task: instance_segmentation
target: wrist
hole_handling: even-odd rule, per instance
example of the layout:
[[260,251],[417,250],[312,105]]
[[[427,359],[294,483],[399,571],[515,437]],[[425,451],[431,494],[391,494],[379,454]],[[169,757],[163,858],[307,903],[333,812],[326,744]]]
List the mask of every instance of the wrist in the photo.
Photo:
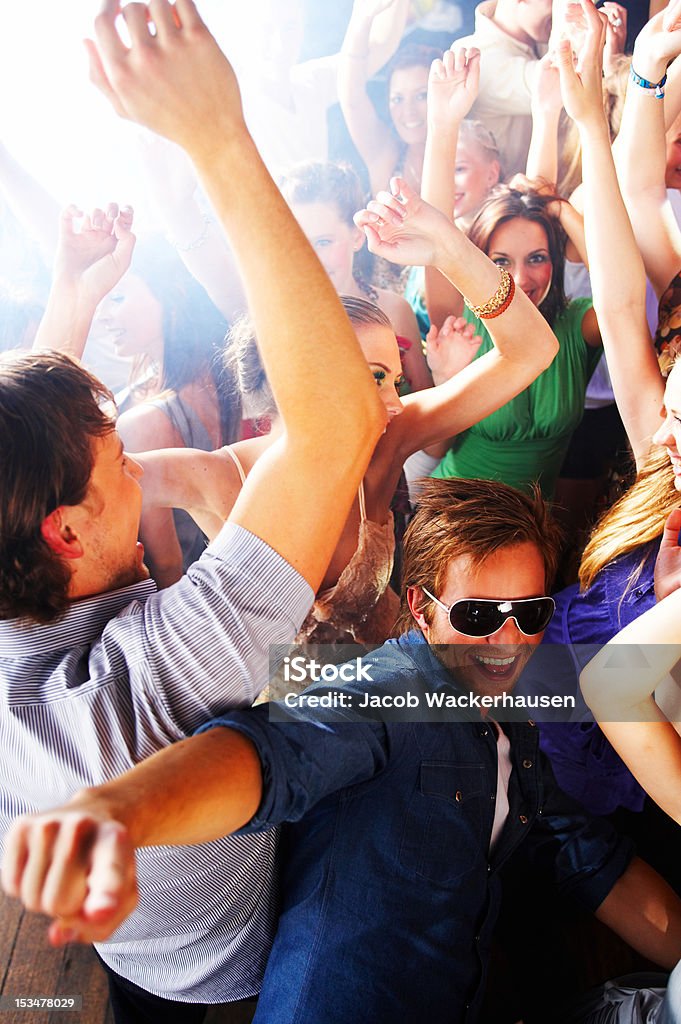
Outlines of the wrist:
[[451,281],[453,272],[455,273],[466,253],[467,238],[452,222],[446,221],[448,230],[439,232],[436,246],[431,265],[435,267]]
[[538,105],[531,105],[531,114],[533,121],[538,121],[543,124],[556,125],[559,123],[562,107],[557,109],[553,108],[548,108]]
[[83,279],[82,273],[68,270],[56,270],[53,278],[48,303],[56,301],[62,304],[68,303],[82,315],[91,314],[93,315],[99,302],[104,298],[106,293],[96,295],[92,294]]
[[665,74],[667,66],[667,62],[666,58],[657,58],[651,54],[641,49],[637,50],[635,45],[632,59],[631,66],[635,73],[642,78],[655,83],[659,82]]
[[100,822],[116,822],[127,827],[125,822],[119,814],[117,806],[104,795],[105,786],[89,787],[78,790],[66,804],[65,808],[76,813],[87,815]]
[[457,139],[460,127],[461,119],[457,118],[438,119],[429,117],[427,120],[427,130],[431,146],[442,146],[448,144],[453,140]]
[[582,144],[586,141],[601,141],[604,137],[610,146],[610,137],[609,126],[603,111],[594,111],[591,115],[577,122],[578,130]]
[[362,13],[352,13],[349,22],[344,42],[341,48],[341,54],[368,54],[369,42],[373,20]]
[[210,125],[210,131],[201,127],[195,136],[180,143],[185,150],[197,172],[210,173],[211,168],[214,172],[216,162],[223,162],[232,169],[232,173],[236,173],[239,167],[239,176],[243,176],[244,165],[243,161],[251,159],[255,146],[244,120],[229,118],[222,123],[218,122]]

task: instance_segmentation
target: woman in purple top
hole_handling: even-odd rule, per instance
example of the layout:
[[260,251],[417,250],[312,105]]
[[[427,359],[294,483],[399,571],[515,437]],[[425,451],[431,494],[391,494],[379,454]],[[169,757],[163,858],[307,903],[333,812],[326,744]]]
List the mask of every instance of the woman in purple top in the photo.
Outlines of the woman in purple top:
[[[616,396],[636,462],[636,482],[599,523],[585,551],[580,569],[580,583],[557,594],[557,612],[544,642],[577,645],[602,644],[678,586],[678,567],[668,547],[657,558],[666,519],[678,505],[681,486],[681,459],[670,423],[681,408],[681,366],[672,370],[665,389],[645,319],[645,271],[619,191],[601,111],[588,95],[589,81],[583,71],[579,86],[582,92],[564,96],[565,104],[578,124],[584,148],[585,223],[594,297]],[[659,190],[648,187],[643,201],[648,210],[644,253],[651,250],[651,230],[657,231],[657,277],[668,272],[668,281],[681,264],[681,234],[665,220],[664,157],[664,109],[635,78],[627,92],[620,134],[624,153],[631,155],[619,172],[626,198],[629,194],[635,228],[641,223],[640,195],[643,189],[642,174],[650,178],[659,170]],[[595,813],[610,813],[619,807],[640,812],[646,796],[593,721],[543,729],[542,742],[562,786]],[[673,39],[654,24],[637,44],[641,67],[633,59],[638,77],[645,63],[653,63],[652,50]],[[578,646],[571,651],[579,671],[589,654]],[[665,425],[660,428],[660,409],[667,409]],[[650,155],[645,162],[634,156],[634,150]],[[631,183],[637,181],[636,199],[632,196]]]

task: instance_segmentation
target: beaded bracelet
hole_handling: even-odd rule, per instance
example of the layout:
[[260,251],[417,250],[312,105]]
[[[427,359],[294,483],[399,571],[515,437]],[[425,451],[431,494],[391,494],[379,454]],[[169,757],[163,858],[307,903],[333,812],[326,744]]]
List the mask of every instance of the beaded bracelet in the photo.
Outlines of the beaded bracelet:
[[507,309],[513,298],[515,291],[515,286],[513,278],[505,268],[500,268],[500,285],[488,301],[480,305],[474,305],[464,296],[464,302],[475,316],[481,319],[490,319],[499,315]]
[[667,76],[666,72],[658,83],[654,83],[647,80],[638,75],[631,65],[630,72],[630,77],[632,82],[639,87],[647,91],[654,91],[656,99],[664,99],[664,87],[667,81]]

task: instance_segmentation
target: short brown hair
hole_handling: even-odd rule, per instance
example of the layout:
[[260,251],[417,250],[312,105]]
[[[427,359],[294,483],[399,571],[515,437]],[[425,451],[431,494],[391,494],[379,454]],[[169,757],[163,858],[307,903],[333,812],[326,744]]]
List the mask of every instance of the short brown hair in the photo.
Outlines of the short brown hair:
[[[546,589],[550,587],[557,569],[561,532],[536,486],[530,495],[500,482],[451,478],[425,480],[419,496],[417,510],[404,537],[402,605],[395,629],[396,634],[404,633],[415,624],[407,603],[406,592],[408,587],[425,587],[437,594],[443,587],[450,559],[468,555],[476,567],[500,549],[524,543],[534,543],[544,559]],[[434,611],[430,603],[423,613],[429,622]]]
[[21,353],[14,351],[0,356],[0,609],[0,619],[27,616],[39,622],[53,621],[67,607],[70,573],[63,560],[53,553],[41,535],[41,522],[60,505],[79,505],[86,496],[94,461],[92,441],[109,433],[115,425],[99,404],[112,398],[109,391],[77,362],[64,354],[49,351]]

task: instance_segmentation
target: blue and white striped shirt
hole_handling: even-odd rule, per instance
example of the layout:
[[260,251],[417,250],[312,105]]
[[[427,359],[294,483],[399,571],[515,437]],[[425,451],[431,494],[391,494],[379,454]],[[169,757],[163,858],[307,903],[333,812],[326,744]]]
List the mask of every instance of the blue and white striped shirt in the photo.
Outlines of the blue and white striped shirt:
[[[306,581],[265,543],[235,524],[228,524],[181,581],[158,594],[151,580],[74,603],[58,623],[42,626],[24,619],[0,621],[1,750],[0,825],[3,835],[15,815],[49,808],[68,799],[77,789],[110,779],[167,745],[193,733],[200,724],[231,708],[250,706],[268,679],[268,645],[292,641],[315,597]],[[257,835],[222,839],[202,846],[146,848],[138,853],[140,900],[138,909],[98,951],[111,969],[150,992],[180,1001],[219,1002],[244,998],[258,991],[276,921],[274,884],[275,830]]]

